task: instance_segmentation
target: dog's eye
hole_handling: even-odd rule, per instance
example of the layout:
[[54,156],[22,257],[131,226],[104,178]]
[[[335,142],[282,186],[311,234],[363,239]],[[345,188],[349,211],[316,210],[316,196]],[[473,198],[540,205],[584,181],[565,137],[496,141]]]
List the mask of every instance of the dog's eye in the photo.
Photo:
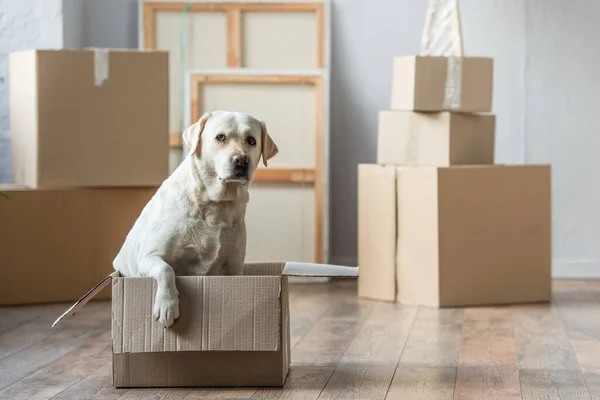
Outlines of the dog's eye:
[[221,134],[220,134],[216,136],[216,140],[223,142],[224,142],[226,138],[225,135]]
[[251,145],[255,145],[256,143],[255,139],[252,137],[248,137],[247,139],[247,143]]

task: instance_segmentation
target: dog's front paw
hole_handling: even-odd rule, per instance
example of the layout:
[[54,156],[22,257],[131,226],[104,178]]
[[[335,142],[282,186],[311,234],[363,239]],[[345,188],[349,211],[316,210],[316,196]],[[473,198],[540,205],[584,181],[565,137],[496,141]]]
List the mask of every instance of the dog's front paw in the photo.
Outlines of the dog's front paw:
[[158,321],[166,328],[170,327],[179,316],[179,306],[178,297],[170,295],[166,293],[162,293],[158,292],[156,296],[155,302],[153,310],[153,314],[154,318]]

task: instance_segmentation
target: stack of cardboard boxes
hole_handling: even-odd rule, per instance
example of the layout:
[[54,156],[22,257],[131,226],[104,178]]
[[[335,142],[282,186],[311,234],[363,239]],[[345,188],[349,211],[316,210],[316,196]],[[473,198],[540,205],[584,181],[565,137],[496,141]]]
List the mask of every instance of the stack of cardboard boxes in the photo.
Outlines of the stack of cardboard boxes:
[[[0,186],[0,190],[10,196],[11,200],[0,199],[0,268],[4,277],[0,281],[0,305],[76,300],[99,280],[112,271],[112,262],[139,213],[168,174],[168,52],[150,51],[89,49],[85,50],[31,50],[12,53],[10,57],[10,131],[13,184]],[[111,294],[107,290],[99,296],[105,298]]]
[[362,164],[358,166],[359,262],[361,273],[359,280],[359,297],[435,307],[501,304],[549,301],[551,296],[551,173],[549,165],[494,165],[495,117],[492,113],[493,60],[488,58],[409,56],[394,59],[391,109],[379,113],[377,164]]

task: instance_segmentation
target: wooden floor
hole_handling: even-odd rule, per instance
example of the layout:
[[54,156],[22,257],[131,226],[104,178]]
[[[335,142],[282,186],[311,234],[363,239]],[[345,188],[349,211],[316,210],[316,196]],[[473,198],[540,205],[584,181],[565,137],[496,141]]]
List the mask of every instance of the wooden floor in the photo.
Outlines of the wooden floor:
[[283,389],[151,389],[117,390],[110,385],[110,310],[107,302],[87,304],[85,311],[53,330],[50,323],[65,309],[65,305],[14,307],[0,307],[0,399],[24,399],[170,399],[233,398],[346,399],[600,399],[600,281],[555,281],[553,305],[540,305],[488,308],[446,309],[442,310],[408,307],[356,299],[356,282],[346,281],[323,285],[295,285],[291,289],[292,370]]

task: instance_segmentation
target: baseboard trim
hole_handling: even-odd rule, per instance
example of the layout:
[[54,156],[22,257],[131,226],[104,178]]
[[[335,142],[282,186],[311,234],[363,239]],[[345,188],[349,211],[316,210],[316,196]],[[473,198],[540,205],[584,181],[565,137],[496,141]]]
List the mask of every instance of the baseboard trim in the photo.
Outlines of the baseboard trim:
[[556,279],[600,279],[600,260],[554,260],[552,270],[552,277]]

